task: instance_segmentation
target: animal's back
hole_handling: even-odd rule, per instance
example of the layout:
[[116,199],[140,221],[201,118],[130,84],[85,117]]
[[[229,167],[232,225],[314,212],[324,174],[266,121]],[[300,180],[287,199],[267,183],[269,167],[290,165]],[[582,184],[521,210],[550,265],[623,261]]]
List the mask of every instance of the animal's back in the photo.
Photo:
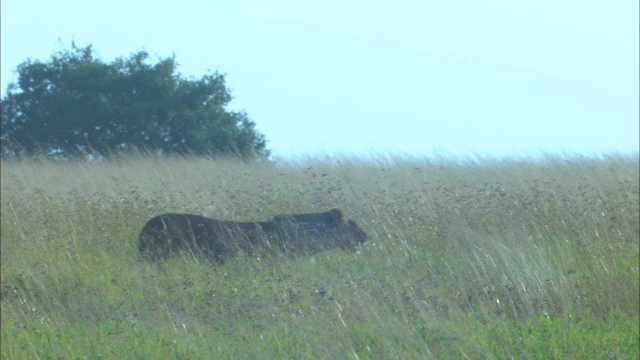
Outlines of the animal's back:
[[212,220],[198,215],[169,213],[157,216],[148,221],[141,232],[139,238],[141,254],[149,255],[153,258],[161,257],[165,257],[174,252],[186,251],[194,254],[200,251],[205,251],[214,247],[214,239],[210,235],[214,235]]
[[148,221],[139,235],[140,251],[143,255],[150,255],[151,258],[166,257],[174,253],[185,251],[194,255],[203,254],[221,263],[235,254],[238,249],[248,252],[252,252],[255,245],[266,236],[259,223],[253,222],[238,222],[212,219],[197,215],[169,213],[157,216]]

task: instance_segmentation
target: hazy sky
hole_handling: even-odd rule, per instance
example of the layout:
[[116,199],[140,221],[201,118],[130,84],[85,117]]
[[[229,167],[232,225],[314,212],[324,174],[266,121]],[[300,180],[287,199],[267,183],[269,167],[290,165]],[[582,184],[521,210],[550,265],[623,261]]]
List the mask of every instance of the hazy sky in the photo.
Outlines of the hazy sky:
[[1,91],[3,96],[18,64],[28,58],[46,61],[55,50],[68,49],[72,40],[79,46],[91,45],[106,62],[142,49],[163,58],[175,53],[182,75],[200,77],[209,71],[225,73],[235,98],[231,108],[245,110],[263,134],[275,156],[333,154],[368,154],[403,153],[417,155],[526,155],[542,151],[589,154],[614,151],[637,152],[639,145],[639,0],[517,1],[401,1],[277,1],[263,0],[209,1],[79,0],[57,1],[1,0]]

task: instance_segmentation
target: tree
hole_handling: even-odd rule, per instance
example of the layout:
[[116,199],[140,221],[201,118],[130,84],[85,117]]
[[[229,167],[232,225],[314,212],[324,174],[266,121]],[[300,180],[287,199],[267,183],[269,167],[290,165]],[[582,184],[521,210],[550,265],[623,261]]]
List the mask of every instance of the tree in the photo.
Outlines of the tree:
[[143,51],[106,63],[96,58],[91,46],[80,48],[73,44],[71,50],[64,50],[53,54],[49,62],[27,60],[18,66],[18,82],[9,85],[7,94],[1,102],[1,127],[2,155],[29,155],[41,152],[60,154],[65,157],[74,157],[86,153],[107,155],[133,148],[180,154],[191,153],[200,155],[231,154],[246,158],[265,157],[269,155],[264,136],[255,130],[255,123],[250,120],[245,112],[233,112],[225,109],[232,98],[225,84],[225,77],[219,73],[208,74],[199,79],[186,79],[177,72],[175,56],[159,60],[154,64],[150,64],[148,53]]

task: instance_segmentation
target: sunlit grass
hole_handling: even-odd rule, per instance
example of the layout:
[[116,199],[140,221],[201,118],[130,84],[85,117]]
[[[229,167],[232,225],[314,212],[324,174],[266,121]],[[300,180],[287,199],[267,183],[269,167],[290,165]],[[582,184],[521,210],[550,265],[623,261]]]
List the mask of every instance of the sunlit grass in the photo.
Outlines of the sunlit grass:
[[[248,163],[226,160],[134,155],[98,162],[3,161],[1,170],[2,288],[2,358],[400,358],[638,358],[639,270],[639,192],[638,157],[531,161],[439,162],[397,158],[379,162],[348,159],[337,161],[311,159],[294,163]],[[147,219],[164,212],[189,212],[222,219],[246,221],[271,219],[275,214],[326,210],[339,206],[371,235],[368,244],[357,254],[336,250],[311,257],[269,255],[258,259],[242,255],[220,266],[204,259],[177,258],[156,263],[141,261],[136,237]]]

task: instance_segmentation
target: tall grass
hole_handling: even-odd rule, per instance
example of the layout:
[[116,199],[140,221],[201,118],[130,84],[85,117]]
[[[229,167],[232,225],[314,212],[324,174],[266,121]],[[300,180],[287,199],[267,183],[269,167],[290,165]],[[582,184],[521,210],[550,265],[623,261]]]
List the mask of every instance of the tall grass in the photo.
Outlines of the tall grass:
[[[639,358],[639,158],[566,159],[550,158],[535,162],[520,161],[438,162],[398,158],[378,162],[353,159],[250,163],[228,160],[133,155],[96,162],[2,161],[1,208],[2,358],[355,358],[470,358],[474,359],[549,358]],[[335,250],[310,257],[269,255],[258,259],[243,255],[220,266],[204,259],[176,258],[155,263],[139,259],[137,236],[147,219],[164,212],[189,212],[222,219],[246,221],[271,219],[276,214],[327,210],[339,206],[371,235],[368,243],[356,254]]]

